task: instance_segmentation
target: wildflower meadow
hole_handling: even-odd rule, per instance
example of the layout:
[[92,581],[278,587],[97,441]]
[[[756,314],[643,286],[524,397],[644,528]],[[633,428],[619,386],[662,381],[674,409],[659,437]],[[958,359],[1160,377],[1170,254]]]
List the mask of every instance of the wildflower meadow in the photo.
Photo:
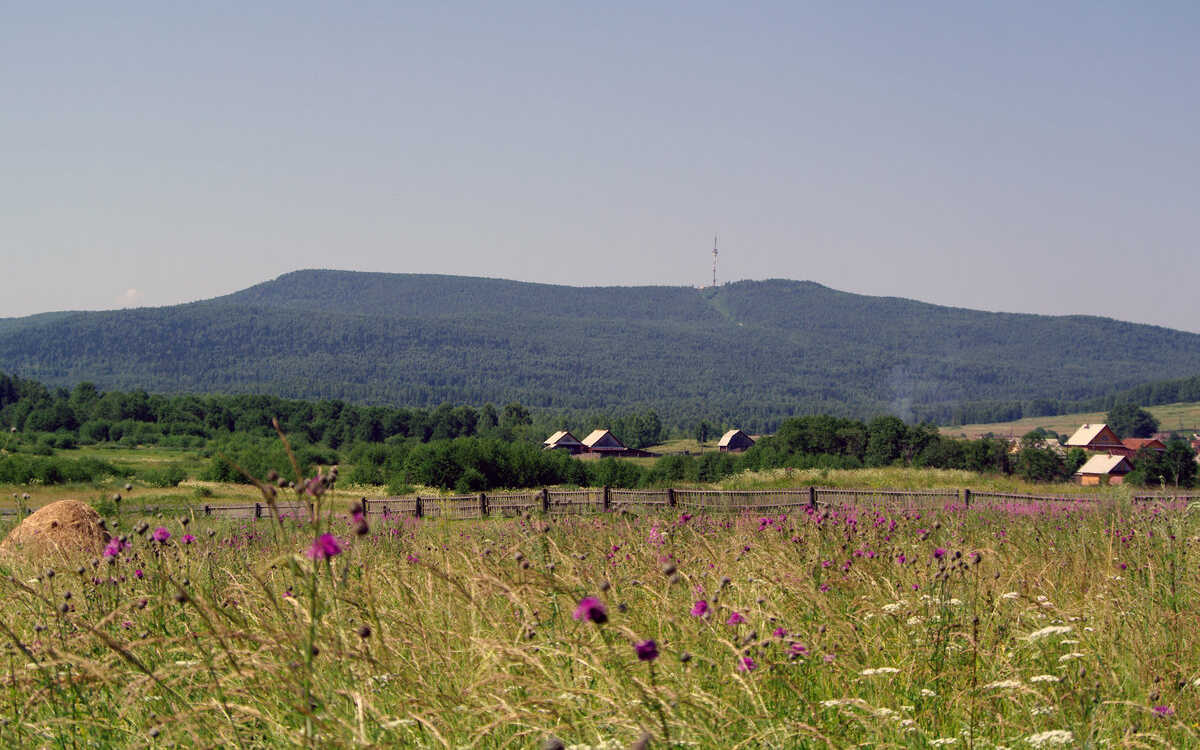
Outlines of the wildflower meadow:
[[598,514],[461,521],[364,514],[362,506],[327,492],[335,474],[296,483],[314,513],[247,520],[121,515],[108,521],[113,540],[95,560],[5,561],[0,629],[4,645],[0,691],[0,745],[48,747],[385,747],[522,748],[727,747],[1186,747],[1200,745],[1200,577],[1194,564],[1200,515],[1181,504],[1098,503],[1083,509],[1042,506],[909,508],[821,507],[785,515]]

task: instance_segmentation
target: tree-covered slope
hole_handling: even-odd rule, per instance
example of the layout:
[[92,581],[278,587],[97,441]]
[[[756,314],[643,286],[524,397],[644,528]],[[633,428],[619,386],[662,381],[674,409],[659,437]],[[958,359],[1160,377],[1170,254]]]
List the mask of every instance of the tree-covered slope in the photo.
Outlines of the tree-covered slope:
[[795,413],[825,412],[860,417],[888,411],[928,414],[965,402],[1089,398],[1147,382],[1200,373],[1200,335],[1098,318],[996,314],[838,292],[814,283],[787,281],[740,282],[702,291],[684,287],[568,287],[476,278],[302,270],[221,298],[164,308],[58,314],[0,322],[0,364],[10,372],[58,385],[90,380],[103,388],[142,388],[159,392],[265,392],[291,397],[332,398],[412,406],[517,401],[533,406],[568,409],[654,406],[667,414],[724,417],[765,424]]

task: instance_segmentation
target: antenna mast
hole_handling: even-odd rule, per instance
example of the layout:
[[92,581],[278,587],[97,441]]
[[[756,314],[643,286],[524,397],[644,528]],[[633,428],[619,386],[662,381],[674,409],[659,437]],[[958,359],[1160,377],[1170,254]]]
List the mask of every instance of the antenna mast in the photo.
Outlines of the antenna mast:
[[714,247],[712,252],[713,258],[712,270],[713,276],[713,281],[712,283],[713,287],[717,287],[717,269],[718,251],[717,234],[714,234]]

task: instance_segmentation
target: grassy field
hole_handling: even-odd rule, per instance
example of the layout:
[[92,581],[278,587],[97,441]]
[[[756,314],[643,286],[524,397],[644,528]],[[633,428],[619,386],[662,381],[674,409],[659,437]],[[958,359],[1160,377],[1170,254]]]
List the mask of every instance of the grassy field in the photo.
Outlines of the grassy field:
[[[996,436],[1018,438],[1039,427],[1070,435],[1082,424],[1104,422],[1105,412],[1095,412],[1047,417],[1026,418],[1010,422],[948,426],[939,429],[943,435],[977,438],[990,433]],[[1145,407],[1159,422],[1162,430],[1187,432],[1200,431],[1200,402],[1191,402]]]
[[[320,524],[155,519],[127,547],[97,562],[11,559],[4,561],[0,744],[7,747],[130,746],[527,748],[557,736],[570,748],[621,748],[648,736],[652,747],[1190,747],[1200,743],[1200,633],[1194,626],[1200,572],[1188,559],[1200,539],[1200,515],[1178,507],[1136,508],[1114,496],[1097,511],[940,510],[900,513],[857,507],[789,517],[587,517],[457,522],[375,518],[357,530],[344,500],[325,495],[328,512]],[[122,517],[120,528],[133,528],[141,516]]]

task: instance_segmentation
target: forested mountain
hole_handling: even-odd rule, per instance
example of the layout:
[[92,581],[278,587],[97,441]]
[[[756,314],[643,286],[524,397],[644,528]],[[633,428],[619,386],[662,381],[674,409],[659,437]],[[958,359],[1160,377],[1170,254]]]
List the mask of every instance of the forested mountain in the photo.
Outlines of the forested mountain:
[[815,283],[780,280],[739,282],[704,290],[682,287],[570,287],[462,277],[309,270],[295,272],[233,294],[197,303],[122,311],[59,313],[0,321],[0,369],[57,386],[89,381],[102,388],[168,393],[249,392],[300,398],[337,398],[363,403],[412,406],[518,401],[531,407],[556,410],[656,408],[669,423],[704,417],[767,431],[785,417],[809,412],[866,418],[881,412],[952,419],[963,404],[1080,401],[1168,378],[1185,378],[1200,373],[1200,335],[1100,318],[988,313],[836,291]]

